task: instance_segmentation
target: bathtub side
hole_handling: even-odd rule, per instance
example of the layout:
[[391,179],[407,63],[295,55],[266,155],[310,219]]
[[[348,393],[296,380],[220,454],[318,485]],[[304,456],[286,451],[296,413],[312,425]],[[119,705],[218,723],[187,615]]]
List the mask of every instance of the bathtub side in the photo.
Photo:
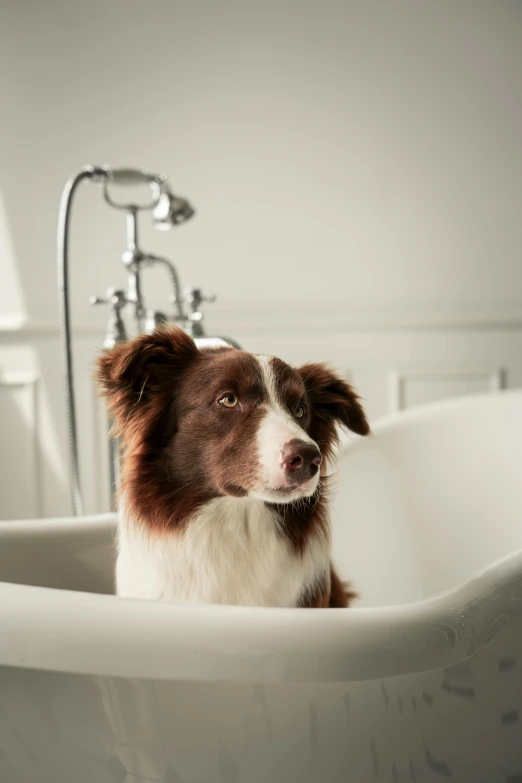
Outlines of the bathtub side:
[[448,780],[458,783],[504,783],[518,780],[522,774],[522,746],[520,739],[522,708],[522,671],[520,627],[507,626],[473,656],[457,664],[415,674],[359,681],[325,682],[191,681],[95,676],[0,667],[0,779],[6,783],[145,781],[172,783],[176,781],[263,783],[344,781],[431,783]]

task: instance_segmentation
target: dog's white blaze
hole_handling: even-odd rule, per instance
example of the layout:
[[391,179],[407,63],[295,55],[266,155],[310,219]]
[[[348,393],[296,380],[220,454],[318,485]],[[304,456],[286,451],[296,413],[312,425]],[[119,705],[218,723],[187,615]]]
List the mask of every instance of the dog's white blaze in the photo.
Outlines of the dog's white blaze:
[[[270,356],[258,355],[256,357],[262,369],[264,383],[268,394],[267,412],[258,429],[257,436],[257,447],[262,471],[263,487],[260,491],[251,493],[252,496],[263,497],[268,500],[273,500],[278,498],[269,497],[263,490],[269,488],[276,489],[285,485],[286,481],[282,466],[281,451],[287,442],[294,439],[298,439],[311,444],[317,445],[281,405],[277,396],[276,383]],[[313,494],[317,486],[319,478],[318,474],[300,487],[300,496]]]
[[121,596],[185,603],[210,603],[236,605],[294,607],[303,593],[329,579],[329,538],[327,533],[318,533],[310,539],[302,556],[296,556],[285,536],[279,532],[277,515],[260,500],[228,498],[214,499],[193,517],[183,532],[160,534],[151,531],[135,520],[121,520],[119,530],[119,554],[117,566],[117,593]]

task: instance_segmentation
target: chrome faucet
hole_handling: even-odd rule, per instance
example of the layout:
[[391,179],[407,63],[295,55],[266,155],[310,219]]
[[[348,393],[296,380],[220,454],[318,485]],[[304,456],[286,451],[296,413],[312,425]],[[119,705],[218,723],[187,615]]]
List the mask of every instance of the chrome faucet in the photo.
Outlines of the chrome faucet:
[[[126,246],[121,258],[127,271],[127,290],[108,288],[104,297],[92,296],[89,301],[94,305],[105,304],[112,308],[102,346],[108,350],[129,339],[123,317],[123,311],[128,307],[132,309],[138,333],[149,332],[172,320],[193,337],[198,347],[232,346],[239,348],[237,343],[229,338],[204,336],[202,303],[215,301],[215,297],[205,297],[198,287],[183,295],[176,266],[169,259],[143,251],[139,244],[138,217],[141,211],[151,211],[154,226],[160,230],[168,230],[189,220],[195,213],[188,200],[173,194],[165,174],[151,174],[136,169],[89,165],[84,167],[66,183],[61,199],[58,226],[58,282],[61,310],[62,343],[65,367],[69,446],[70,488],[74,515],[83,514],[83,502],[80,484],[73,370],[69,291],[69,229],[73,197],[81,182],[89,180],[102,186],[105,201],[112,207],[126,212]],[[169,274],[172,290],[169,302],[175,306],[169,317],[163,312],[146,309],[142,289],[142,273],[144,269],[158,264],[163,266]],[[135,187],[144,186],[148,188],[147,198],[142,203],[117,201],[113,192],[118,186]],[[119,452],[113,443],[111,454],[111,486],[117,486],[119,469]]]
[[[140,211],[151,211],[155,227],[165,231],[186,221],[196,213],[187,200],[173,194],[164,175],[147,174],[137,170],[128,169],[108,170],[103,182],[103,195],[109,206],[126,211],[126,246],[122,254],[122,261],[127,271],[127,291],[115,301],[110,295],[104,299],[100,297],[91,297],[91,304],[109,303],[114,307],[107,330],[106,343],[110,343],[110,336],[115,332],[115,323],[122,324],[121,311],[126,305],[132,306],[138,332],[149,331],[167,320],[175,322],[184,329],[192,333],[191,318],[186,314],[178,272],[173,262],[162,256],[144,252],[139,243],[138,216]],[[168,319],[162,312],[154,314],[146,310],[142,289],[142,273],[144,268],[159,265],[164,267],[169,274],[172,290],[170,301],[174,306],[174,311]],[[133,202],[120,202],[115,199],[111,190],[111,185],[142,185],[147,185],[150,191],[149,198],[140,204]],[[116,329],[118,334],[126,332],[123,327],[123,331]]]

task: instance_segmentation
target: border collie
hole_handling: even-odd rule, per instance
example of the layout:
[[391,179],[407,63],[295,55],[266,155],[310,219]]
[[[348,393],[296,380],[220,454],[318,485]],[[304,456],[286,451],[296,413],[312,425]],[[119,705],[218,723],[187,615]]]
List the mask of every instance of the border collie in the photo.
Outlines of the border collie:
[[228,348],[199,350],[189,336],[176,326],[143,335],[104,354],[98,360],[98,378],[124,446],[116,585],[117,595],[176,602],[281,607],[347,607],[355,594],[339,579],[330,560],[330,537],[325,465],[337,441],[336,425],[343,425],[363,436],[370,430],[358,398],[351,387],[323,364],[310,364],[294,369],[279,359]]

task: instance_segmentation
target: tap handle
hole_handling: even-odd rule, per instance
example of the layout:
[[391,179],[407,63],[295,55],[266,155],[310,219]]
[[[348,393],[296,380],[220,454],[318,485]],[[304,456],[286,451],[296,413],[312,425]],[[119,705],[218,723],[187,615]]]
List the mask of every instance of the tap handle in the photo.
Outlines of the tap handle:
[[105,349],[112,349],[116,345],[127,341],[127,336],[125,326],[121,316],[121,311],[128,302],[128,300],[123,290],[119,290],[112,288],[108,288],[104,297],[92,296],[89,301],[93,305],[106,304],[112,306],[112,313],[109,320],[105,337],[102,344]]
[[185,300],[190,308],[187,319],[189,323],[190,332],[194,338],[204,336],[203,320],[204,316],[200,306],[204,302],[214,302],[216,298],[215,295],[204,295],[201,289],[197,288],[193,288],[186,291]]
[[208,295],[204,295],[201,289],[198,288],[188,289],[185,299],[190,306],[192,312],[198,311],[200,306],[203,302],[212,303],[216,300],[216,296],[213,294]]
[[128,302],[125,292],[123,290],[119,290],[112,288],[106,289],[105,297],[91,296],[89,300],[91,305],[107,304],[112,306],[117,314]]

